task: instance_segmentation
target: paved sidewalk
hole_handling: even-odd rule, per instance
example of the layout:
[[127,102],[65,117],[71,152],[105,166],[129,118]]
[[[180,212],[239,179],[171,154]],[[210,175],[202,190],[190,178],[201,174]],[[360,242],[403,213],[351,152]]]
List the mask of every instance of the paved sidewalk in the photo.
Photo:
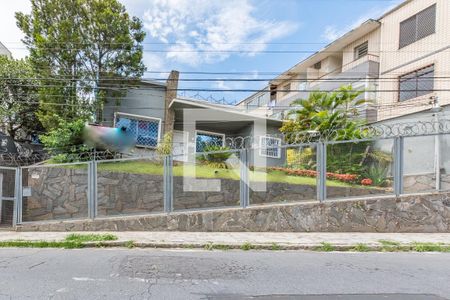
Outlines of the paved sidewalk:
[[[237,248],[246,243],[262,248],[266,248],[270,249],[274,243],[282,249],[310,249],[314,247],[320,246],[322,242],[330,243],[338,249],[352,247],[360,243],[375,247],[380,246],[379,240],[386,240],[396,242],[402,245],[410,244],[414,242],[429,243],[442,243],[450,246],[450,233],[331,233],[285,233],[263,232],[238,232],[234,233],[214,232],[78,232],[81,234],[86,234],[93,233],[97,234],[104,233],[111,233],[118,237],[118,241],[104,242],[112,246],[125,246],[127,241],[133,241],[136,246],[141,247],[184,248],[188,247],[197,248],[202,248],[210,244],[221,245],[225,245],[231,248]],[[17,240],[38,240],[55,241],[62,240],[70,233],[60,232],[26,232],[0,231],[0,241]]]

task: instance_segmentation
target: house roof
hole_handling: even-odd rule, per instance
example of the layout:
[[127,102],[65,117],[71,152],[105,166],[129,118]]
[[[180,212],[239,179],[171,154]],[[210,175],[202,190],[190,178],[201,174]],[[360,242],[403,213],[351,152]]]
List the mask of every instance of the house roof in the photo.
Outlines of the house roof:
[[140,81],[141,83],[151,85],[155,85],[165,87],[168,85],[166,84],[168,83],[154,80],[149,80],[145,79]]
[[251,114],[243,111],[239,108],[235,106],[211,103],[207,101],[188,98],[180,97],[176,97],[178,98],[173,99],[169,106],[171,108],[180,108],[178,109],[188,108],[211,109],[238,116],[246,117],[250,119],[260,119],[265,120],[269,123],[276,125],[280,125],[284,122],[282,120]]

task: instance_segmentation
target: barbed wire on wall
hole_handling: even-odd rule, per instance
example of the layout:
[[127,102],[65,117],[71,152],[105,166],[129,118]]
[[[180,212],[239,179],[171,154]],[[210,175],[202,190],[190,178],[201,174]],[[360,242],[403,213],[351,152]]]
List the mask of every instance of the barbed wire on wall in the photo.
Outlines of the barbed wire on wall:
[[[320,142],[329,143],[333,143],[337,141],[348,142],[354,142],[370,140],[390,139],[400,137],[434,136],[437,135],[450,134],[450,118],[437,120],[400,122],[389,124],[387,123],[362,126],[348,132],[343,129],[330,129],[322,132],[314,131],[309,131],[286,133],[267,134],[262,137],[271,139],[273,140],[262,147],[270,149],[285,146],[295,146],[311,144]],[[68,159],[72,162],[104,161],[131,158],[148,157],[152,156],[156,158],[159,155],[152,149],[148,149],[143,151],[135,151],[127,153],[121,153],[110,151],[97,151],[93,150],[87,151],[81,151],[77,153],[68,153],[60,152]],[[28,166],[43,163],[58,163],[51,160],[58,156],[44,151],[28,155],[24,155],[8,153],[0,154],[0,166],[11,167]],[[223,141],[215,140],[206,142],[209,146],[213,145],[219,147],[217,151],[208,151],[208,153],[245,149],[256,149],[261,148],[260,141],[262,136],[226,136]],[[174,143],[172,148],[183,147],[186,145]]]

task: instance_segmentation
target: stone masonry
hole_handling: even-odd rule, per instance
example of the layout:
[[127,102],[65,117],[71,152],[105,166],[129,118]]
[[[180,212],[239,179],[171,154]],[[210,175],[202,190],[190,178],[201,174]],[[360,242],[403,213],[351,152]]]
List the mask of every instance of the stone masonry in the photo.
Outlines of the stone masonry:
[[[23,176],[23,185],[26,189],[31,190],[31,196],[24,197],[23,204],[23,221],[37,221],[88,218],[88,177],[87,168],[52,168],[42,168],[24,169]],[[98,171],[97,186],[97,196],[98,202],[97,211],[99,217],[104,217],[162,212],[164,208],[163,179],[162,175],[139,174],[105,171]],[[236,207],[240,205],[240,184],[239,180],[221,179],[221,190],[217,192],[189,192],[183,190],[183,177],[174,177],[174,210],[202,209],[220,207]],[[309,185],[297,185],[284,183],[270,182],[267,185],[267,192],[251,192],[250,197],[251,204],[266,204],[296,201],[308,201],[316,199],[316,187]],[[346,197],[385,193],[383,189],[349,187],[328,187],[327,191],[330,198],[337,197]]]
[[246,209],[238,208],[231,208],[190,212],[182,212],[167,214],[158,214],[143,216],[87,220],[23,224],[16,229],[20,231],[185,231],[208,232],[241,232],[245,231],[262,232],[266,231],[279,232],[412,232],[420,233],[450,232],[450,193],[433,193],[417,195],[359,200],[341,200],[327,201],[323,203],[311,202],[254,206]]

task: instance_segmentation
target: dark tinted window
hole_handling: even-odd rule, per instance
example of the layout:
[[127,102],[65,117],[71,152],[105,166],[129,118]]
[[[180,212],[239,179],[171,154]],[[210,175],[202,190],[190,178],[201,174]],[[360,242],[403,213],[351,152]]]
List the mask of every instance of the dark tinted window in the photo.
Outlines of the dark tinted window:
[[403,101],[411,99],[422,96],[433,92],[434,84],[434,65],[428,67],[406,74],[400,77],[399,94],[399,101]]

